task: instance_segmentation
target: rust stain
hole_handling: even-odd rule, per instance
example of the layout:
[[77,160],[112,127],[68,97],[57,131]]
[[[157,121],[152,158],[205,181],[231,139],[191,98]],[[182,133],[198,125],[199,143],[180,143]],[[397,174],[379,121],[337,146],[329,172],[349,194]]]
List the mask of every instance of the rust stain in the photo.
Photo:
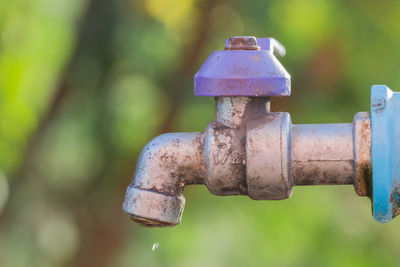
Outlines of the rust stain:
[[356,147],[355,156],[356,156],[354,164],[355,170],[354,185],[356,193],[360,196],[370,196],[372,192],[372,167],[370,159],[371,135],[371,130],[370,121],[368,117],[364,119],[357,122],[356,129],[356,135],[355,142],[357,142]]
[[173,224],[159,221],[152,219],[145,218],[137,216],[131,215],[130,217],[132,221],[133,221],[143,226],[148,227],[171,227],[176,225],[177,224]]

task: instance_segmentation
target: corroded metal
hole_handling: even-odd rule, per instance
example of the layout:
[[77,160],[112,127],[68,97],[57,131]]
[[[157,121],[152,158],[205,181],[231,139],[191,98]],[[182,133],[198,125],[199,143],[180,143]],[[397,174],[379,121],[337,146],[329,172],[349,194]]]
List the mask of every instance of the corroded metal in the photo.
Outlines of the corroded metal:
[[274,56],[274,49],[281,55],[285,53],[284,47],[272,38],[234,37],[227,40],[226,51],[215,51],[195,76],[195,95],[209,95],[216,96],[216,118],[207,127],[204,132],[163,134],[150,141],[143,150],[139,158],[133,180],[127,190],[123,206],[124,211],[135,221],[146,226],[173,226],[180,222],[185,202],[183,195],[184,186],[190,184],[205,184],[211,193],[222,196],[233,195],[247,195],[251,198],[259,200],[263,199],[274,200],[289,198],[292,193],[292,187],[298,185],[344,185],[353,184],[357,193],[362,196],[371,196],[371,126],[369,113],[357,113],[352,123],[292,125],[289,112],[270,112],[270,96],[282,96],[290,94],[290,77]]
[[247,195],[253,199],[284,199],[290,197],[294,185],[327,185],[354,184],[358,189],[365,177],[358,174],[369,159],[363,154],[368,153],[369,139],[360,137],[361,133],[368,135],[365,129],[368,119],[367,113],[356,116],[353,124],[326,124],[292,125],[289,114],[284,112],[269,112],[269,98],[239,97],[217,97],[216,120],[210,123],[204,133],[186,133],[164,134],[152,140],[144,149],[139,158],[133,182],[128,188],[124,203],[124,210],[136,221],[147,226],[171,226],[179,224],[184,205],[183,189],[186,184],[205,184],[211,193],[222,196],[231,195]]
[[199,133],[171,133],[161,135],[149,142],[143,150],[138,160],[133,183],[128,187],[123,206],[123,209],[130,215],[133,220],[140,222],[153,222],[152,225],[163,226],[179,224],[185,201],[182,194],[184,185],[189,184],[203,183],[203,179],[206,175],[205,167],[203,163],[203,134]]
[[225,50],[259,50],[260,48],[257,43],[257,39],[253,36],[235,36],[230,38],[226,41]]
[[295,185],[342,184],[353,184],[353,152],[352,129],[352,124],[347,124],[314,124],[294,125],[292,129],[291,170],[291,174]]
[[371,195],[372,187],[372,175],[371,152],[371,124],[370,117],[369,113],[365,112],[359,112],[354,116],[353,125],[353,133],[354,151],[353,149],[354,157],[354,185],[356,193],[361,196],[366,196]]
[[271,113],[256,121],[250,121],[248,124],[246,138],[246,157],[247,161],[246,174],[246,179],[248,187],[248,195],[253,199],[266,199],[275,200],[284,199],[290,197],[292,190],[292,185],[289,179],[290,149],[290,141],[291,123],[289,114],[282,112]]

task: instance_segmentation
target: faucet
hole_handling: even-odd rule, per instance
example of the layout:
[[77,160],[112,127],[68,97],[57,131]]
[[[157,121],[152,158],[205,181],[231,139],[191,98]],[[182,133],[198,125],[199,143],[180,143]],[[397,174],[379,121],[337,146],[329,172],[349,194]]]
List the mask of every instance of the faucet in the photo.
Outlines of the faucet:
[[395,137],[400,135],[400,122],[394,118],[400,111],[400,93],[393,92],[384,85],[373,85],[371,93],[371,111],[356,113],[352,123],[318,124],[292,124],[289,112],[270,112],[270,97],[289,96],[291,92],[290,76],[274,55],[284,56],[286,51],[282,44],[271,38],[258,38],[251,36],[237,36],[227,39],[224,50],[214,51],[194,76],[194,91],[196,96],[213,96],[216,100],[216,117],[203,132],[162,134],[149,142],[140,154],[132,183],[128,186],[123,204],[123,210],[137,223],[151,227],[173,226],[179,224],[185,203],[183,192],[185,185],[196,184],[205,184],[211,193],[219,196],[246,195],[255,200],[281,200],[291,197],[293,186],[318,185],[353,185],[357,195],[371,197],[374,218],[379,222],[388,222],[400,212],[400,160],[395,157],[400,150],[400,141]]

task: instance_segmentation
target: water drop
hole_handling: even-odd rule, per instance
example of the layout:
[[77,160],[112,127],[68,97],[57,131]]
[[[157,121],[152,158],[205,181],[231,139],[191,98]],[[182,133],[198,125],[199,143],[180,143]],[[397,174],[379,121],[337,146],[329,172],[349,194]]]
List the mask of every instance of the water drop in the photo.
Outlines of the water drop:
[[155,242],[152,247],[152,251],[155,251],[158,247],[159,243],[157,242]]

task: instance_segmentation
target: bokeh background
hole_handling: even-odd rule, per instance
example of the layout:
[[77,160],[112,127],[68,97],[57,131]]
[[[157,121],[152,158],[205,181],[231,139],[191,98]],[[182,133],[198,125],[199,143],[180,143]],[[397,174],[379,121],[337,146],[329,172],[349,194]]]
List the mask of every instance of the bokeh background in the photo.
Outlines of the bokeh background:
[[[292,199],[281,201],[253,201],[245,197],[215,197],[202,185],[185,188],[186,206],[181,225],[165,229],[145,229],[131,222],[121,209],[126,186],[130,183],[137,157],[144,145],[153,137],[161,133],[177,131],[202,131],[214,117],[214,99],[193,96],[193,75],[213,50],[223,49],[225,39],[233,35],[272,36],[286,46],[288,53],[281,61],[292,76],[292,97],[272,98],[272,110],[290,112],[294,123],[351,122],[355,112],[369,110],[370,85],[385,84],[397,91],[400,85],[400,1],[324,0],[236,1],[222,0],[29,0],[0,0],[0,266],[276,266],[398,266],[400,251],[400,218],[382,226],[372,219],[369,199],[358,197],[351,186],[295,187]],[[153,252],[152,247],[157,241],[160,246]]]

